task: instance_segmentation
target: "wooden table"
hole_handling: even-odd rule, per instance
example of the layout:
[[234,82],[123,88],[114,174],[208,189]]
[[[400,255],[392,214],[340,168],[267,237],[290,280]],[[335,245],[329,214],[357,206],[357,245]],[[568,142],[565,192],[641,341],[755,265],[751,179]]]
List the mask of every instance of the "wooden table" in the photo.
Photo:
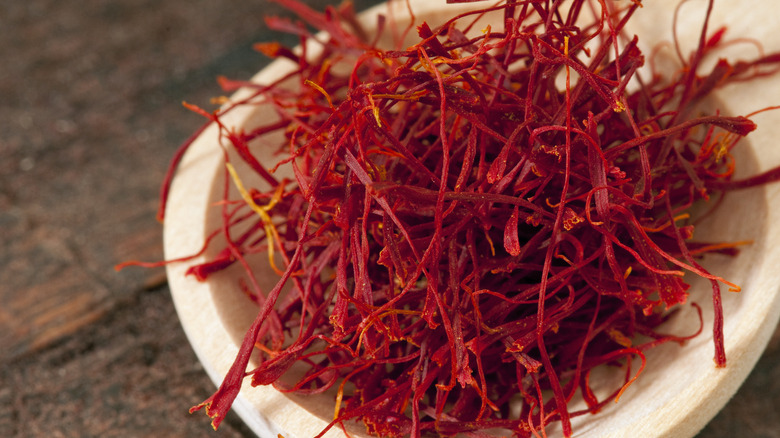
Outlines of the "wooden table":
[[[70,2],[31,0],[0,4],[0,262],[0,430],[3,436],[89,437],[123,436],[252,437],[237,417],[231,417],[215,435],[204,415],[188,415],[187,408],[210,395],[213,387],[194,356],[178,324],[162,270],[127,269],[117,274],[112,266],[127,259],[156,260],[162,258],[161,227],[154,220],[159,182],[175,147],[200,125],[201,119],[179,106],[182,99],[208,107],[210,98],[222,94],[213,79],[219,74],[244,79],[264,66],[265,59],[251,50],[252,42],[269,40],[261,16],[278,8],[264,1],[213,0],[133,0]],[[778,331],[754,372],[732,402],[702,433],[701,437],[780,437],[780,335]]]

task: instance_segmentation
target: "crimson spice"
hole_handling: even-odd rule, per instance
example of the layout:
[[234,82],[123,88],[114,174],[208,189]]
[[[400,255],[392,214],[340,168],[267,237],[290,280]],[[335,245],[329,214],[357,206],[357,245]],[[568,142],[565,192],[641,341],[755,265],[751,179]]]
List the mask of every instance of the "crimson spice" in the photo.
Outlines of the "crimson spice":
[[[269,28],[294,33],[303,45],[318,38],[323,52],[314,58],[273,43],[257,44],[258,51],[296,66],[284,83],[256,84],[222,79],[226,92],[245,86],[256,91],[251,98],[212,113],[189,106],[219,126],[229,145],[271,188],[244,188],[230,163],[225,166],[225,185],[237,184],[243,197],[221,201],[227,245],[216,257],[187,271],[201,280],[238,262],[247,266],[246,290],[260,308],[231,369],[216,393],[200,404],[219,426],[247,375],[253,384],[312,394],[330,390],[336,392],[335,418],[324,432],[349,420],[362,420],[370,433],[381,436],[480,434],[484,429],[503,428],[518,436],[546,435],[545,426],[559,421],[564,436],[572,436],[571,417],[599,411],[640,375],[647,350],[664,342],[683,342],[691,336],[664,334],[659,327],[689,296],[684,271],[712,281],[714,365],[726,366],[720,282],[737,291],[739,287],[707,271],[698,261],[706,253],[736,254],[740,242],[692,241],[695,206],[735,189],[767,183],[780,177],[777,169],[741,181],[733,180],[735,144],[757,127],[747,116],[727,117],[701,103],[722,86],[776,72],[780,55],[702,66],[726,44],[725,28],[711,32],[707,25],[714,1],[710,0],[697,49],[679,58],[680,70],[641,78],[638,73],[646,61],[636,38],[624,31],[627,22],[640,12],[641,2],[511,0],[458,15],[435,29],[424,23],[408,30],[420,37],[412,46],[382,49],[360,25],[349,5],[317,12],[295,0],[276,0],[298,14],[303,23],[268,17]],[[271,107],[279,119],[264,125],[239,129],[222,125],[221,117],[236,106],[260,104]],[[592,370],[605,364],[622,370],[626,378],[609,396],[597,399],[589,380]],[[272,290],[260,289],[245,256],[268,251],[280,279]],[[504,23],[473,32],[476,18],[496,10]],[[293,386],[278,380],[296,363],[307,371]],[[284,134],[281,143],[249,147],[250,142],[273,131]],[[282,180],[273,173],[279,163],[293,166],[295,180]],[[588,408],[571,413],[567,406],[577,396]],[[378,32],[404,32],[381,18]],[[162,209],[178,157],[164,186]],[[315,37],[310,28],[328,31],[329,38]],[[251,352],[258,354],[254,369],[247,370]],[[274,153],[274,163],[258,159]]]

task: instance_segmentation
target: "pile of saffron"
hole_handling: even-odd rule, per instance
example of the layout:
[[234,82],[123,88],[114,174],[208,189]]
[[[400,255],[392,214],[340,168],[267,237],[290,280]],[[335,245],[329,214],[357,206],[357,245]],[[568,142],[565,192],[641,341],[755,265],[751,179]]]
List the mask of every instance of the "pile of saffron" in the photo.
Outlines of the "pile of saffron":
[[[188,270],[201,281],[233,264],[248,264],[244,288],[258,306],[258,314],[227,377],[213,396],[192,410],[205,407],[217,428],[248,375],[252,385],[275,385],[280,391],[335,394],[335,417],[326,430],[357,419],[375,436],[478,435],[488,429],[502,428],[519,437],[544,435],[549,424],[559,423],[564,436],[572,436],[571,417],[599,411],[641,374],[646,350],[665,342],[682,342],[692,334],[665,335],[658,327],[689,295],[683,272],[711,280],[716,367],[726,366],[720,282],[735,290],[739,288],[699,265],[704,253],[736,254],[739,243],[693,241],[693,206],[720,198],[724,192],[777,180],[778,170],[735,181],[732,148],[756,126],[747,116],[724,116],[701,102],[726,84],[775,73],[780,57],[773,55],[737,62],[720,61],[705,69],[702,62],[725,45],[725,29],[708,30],[709,10],[695,52],[679,55],[680,70],[640,77],[646,58],[624,27],[641,9],[641,2],[513,0],[477,7],[434,28],[423,22],[403,30],[381,19],[377,31],[417,34],[416,43],[402,47],[377,47],[348,5],[317,12],[295,0],[276,0],[298,14],[302,22],[269,17],[268,27],[297,34],[302,44],[317,40],[323,52],[314,58],[274,43],[257,44],[257,50],[295,66],[279,83],[257,84],[222,79],[226,92],[245,86],[255,90],[253,97],[212,112],[189,106],[220,126],[226,144],[271,187],[267,191],[245,186],[229,161],[225,167],[225,184],[238,186],[241,198],[221,201],[227,244],[215,258]],[[221,116],[239,105],[268,105],[279,118],[266,125],[239,128],[222,125]],[[279,281],[270,291],[260,288],[245,257],[267,251]],[[592,370],[606,364],[626,377],[608,396],[597,398],[589,380]],[[504,17],[500,25],[474,30],[474,22],[488,11]],[[279,380],[295,364],[305,372],[293,386]],[[276,165],[291,165],[295,177],[288,181],[274,175]],[[284,139],[275,144],[254,141],[274,131]],[[568,406],[577,397],[588,408],[571,412]],[[247,370],[252,351],[258,359]],[[329,32],[316,37],[311,28]]]

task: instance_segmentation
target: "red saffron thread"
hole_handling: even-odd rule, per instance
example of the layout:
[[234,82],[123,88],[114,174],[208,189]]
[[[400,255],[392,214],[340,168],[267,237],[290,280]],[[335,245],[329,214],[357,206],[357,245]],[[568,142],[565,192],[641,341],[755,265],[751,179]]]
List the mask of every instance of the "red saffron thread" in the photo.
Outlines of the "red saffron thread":
[[[317,60],[274,43],[257,44],[258,52],[296,64],[293,88],[220,79],[226,90],[249,85],[256,95],[213,113],[191,107],[219,126],[230,148],[272,187],[267,191],[242,188],[243,202],[224,198],[222,206],[227,247],[213,260],[189,269],[200,280],[235,263],[243,263],[251,281],[242,286],[261,309],[241,345],[239,355],[218,391],[191,411],[205,408],[217,428],[249,374],[253,385],[274,384],[279,390],[312,393],[337,390],[335,416],[328,428],[359,418],[377,436],[452,435],[502,427],[521,437],[546,435],[546,426],[560,421],[564,436],[572,436],[571,417],[598,412],[607,402],[618,399],[645,367],[644,351],[666,342],[683,342],[691,337],[658,332],[671,307],[687,302],[689,286],[680,278],[685,271],[710,279],[713,289],[715,364],[726,366],[719,282],[739,288],[702,267],[698,260],[705,253],[737,254],[738,243],[692,241],[691,206],[727,191],[780,180],[780,167],[743,180],[733,181],[734,160],[729,151],[756,126],[748,117],[701,114],[701,101],[723,85],[771,74],[780,69],[780,54],[732,63],[721,59],[711,71],[702,71],[701,60],[730,43],[725,27],[708,33],[709,4],[697,49],[686,57],[675,44],[683,68],[672,77],[647,81],[637,75],[645,60],[634,40],[622,37],[624,27],[642,4],[637,0],[626,6],[607,0],[590,1],[510,0],[455,17],[435,30],[423,22],[417,28],[419,41],[407,48],[377,48],[348,6],[316,12],[296,0],[277,0],[309,24],[330,33]],[[280,119],[241,133],[223,125],[220,118],[234,107],[249,104],[260,95]],[[260,251],[280,255],[279,282],[266,295],[256,284],[245,256]],[[600,400],[594,393],[590,372],[603,365],[623,367],[624,383]],[[258,159],[269,154],[248,143],[271,132],[284,133],[283,144],[262,146],[278,154],[279,164]],[[469,33],[477,16],[503,10],[504,27]],[[269,27],[297,34],[304,43],[315,38],[303,25],[269,17]],[[308,370],[293,387],[285,387],[278,379],[296,362]],[[161,217],[172,173],[191,140],[178,151],[163,185]],[[286,162],[294,168],[295,181],[276,180],[272,172]],[[588,408],[573,413],[566,408],[579,392]],[[582,10],[592,7],[596,21],[582,24]],[[247,371],[250,354],[260,352],[256,368]],[[230,231],[239,224],[247,231],[234,237]],[[240,181],[225,174],[225,188]],[[347,74],[333,67],[352,62]]]

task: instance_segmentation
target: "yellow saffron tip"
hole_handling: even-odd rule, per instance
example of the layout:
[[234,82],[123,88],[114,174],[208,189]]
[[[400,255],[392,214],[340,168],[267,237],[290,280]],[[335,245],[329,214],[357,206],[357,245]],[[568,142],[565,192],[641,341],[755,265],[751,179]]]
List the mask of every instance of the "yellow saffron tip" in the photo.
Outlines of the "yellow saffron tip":
[[334,108],[331,98],[327,92],[319,85],[312,81],[308,79],[306,79],[304,83],[310,86],[320,92],[325,97],[328,102],[329,106],[332,108]]
[[218,96],[210,99],[210,103],[217,105],[222,105],[229,102],[229,98],[226,96]]
[[274,226],[268,213],[281,198],[281,192],[282,186],[280,185],[268,205],[262,207],[257,204],[244,186],[235,169],[231,163],[225,163],[226,168],[242,198],[251,209],[261,217],[268,242],[268,246],[269,264],[275,272],[281,274],[282,272],[276,265],[274,261],[274,238],[278,236],[275,226]]
[[379,109],[376,105],[373,98],[373,95],[369,94],[368,97],[370,104],[372,112],[377,123],[380,127],[382,125],[380,117],[380,113]]

